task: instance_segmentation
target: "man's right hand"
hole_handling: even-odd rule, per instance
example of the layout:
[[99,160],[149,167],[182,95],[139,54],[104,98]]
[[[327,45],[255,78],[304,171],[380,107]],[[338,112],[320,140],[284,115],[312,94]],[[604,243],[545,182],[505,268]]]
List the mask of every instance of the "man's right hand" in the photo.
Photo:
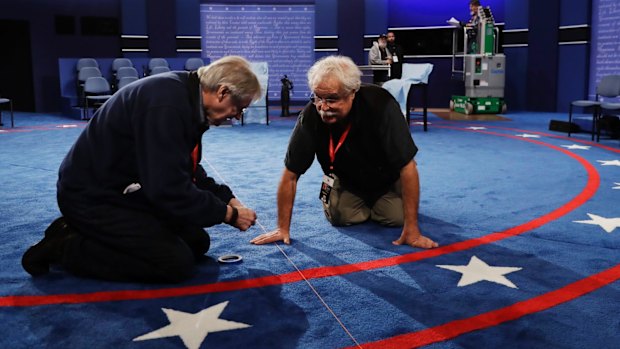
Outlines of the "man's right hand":
[[238,218],[233,222],[228,223],[242,231],[245,231],[255,224],[257,217],[255,211],[249,208],[245,207],[236,207],[238,212]]
[[251,240],[250,243],[258,245],[266,244],[278,241],[282,241],[286,244],[290,244],[290,234],[288,231],[277,229],[272,231],[258,236]]

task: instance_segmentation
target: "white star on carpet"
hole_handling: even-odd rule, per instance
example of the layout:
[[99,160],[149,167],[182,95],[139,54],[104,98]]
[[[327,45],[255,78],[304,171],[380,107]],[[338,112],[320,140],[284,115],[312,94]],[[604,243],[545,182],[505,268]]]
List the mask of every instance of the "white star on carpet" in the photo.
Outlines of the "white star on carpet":
[[612,165],[613,166],[620,166],[620,160],[597,160],[597,162],[601,163],[602,166]]
[[612,189],[620,189],[620,183],[616,182],[613,184],[618,185],[616,187],[612,187]]
[[476,256],[472,256],[468,265],[437,265],[437,267],[454,271],[461,273],[462,275],[457,285],[460,287],[470,285],[482,281],[488,281],[514,288],[519,288],[503,275],[505,275],[523,269],[519,267],[498,267],[490,266]]
[[251,325],[220,319],[219,317],[229,302],[226,301],[202,310],[196,314],[183,312],[171,309],[162,308],[166,315],[170,323],[163,327],[133,339],[133,341],[139,341],[163,338],[175,336],[179,336],[188,349],[198,349],[209,333],[252,327]]
[[573,149],[588,150],[592,147],[590,146],[585,146],[574,144],[570,145],[564,145],[560,146],[569,149]]
[[[418,121],[414,122],[411,123],[414,125],[422,125],[425,123]],[[427,122],[428,126],[429,125],[433,124],[431,122]]]
[[612,218],[607,218],[592,214],[588,213],[587,214],[592,220],[576,221],[572,222],[587,224],[598,225],[606,231],[607,233],[611,233],[614,229],[620,227],[620,217]]
[[519,134],[515,136],[517,136],[525,138],[540,138],[540,135],[531,134],[527,134],[525,133],[523,134]]
[[488,128],[484,127],[477,127],[471,126],[473,127],[468,127],[465,129],[478,130],[484,130]]

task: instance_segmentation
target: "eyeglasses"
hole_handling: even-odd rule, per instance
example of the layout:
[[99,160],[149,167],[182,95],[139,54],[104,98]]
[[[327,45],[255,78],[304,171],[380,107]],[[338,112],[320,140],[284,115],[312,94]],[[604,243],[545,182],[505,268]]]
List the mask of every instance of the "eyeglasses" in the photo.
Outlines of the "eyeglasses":
[[316,106],[324,105],[330,108],[334,105],[338,103],[342,100],[342,97],[332,98],[322,98],[317,96],[313,93],[310,97],[310,101]]

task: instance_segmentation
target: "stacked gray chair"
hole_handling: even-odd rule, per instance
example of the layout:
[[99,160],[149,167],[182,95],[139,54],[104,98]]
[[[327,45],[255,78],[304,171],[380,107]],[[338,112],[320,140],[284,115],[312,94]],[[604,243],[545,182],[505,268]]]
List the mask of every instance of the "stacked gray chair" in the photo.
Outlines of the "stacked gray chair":
[[[603,101],[600,106],[600,113],[599,122],[603,116],[607,113],[613,114],[617,117],[620,112],[620,103],[616,102],[607,102]],[[620,75],[612,75],[615,82],[610,85],[616,85],[617,89],[614,97],[620,96]],[[597,130],[597,141],[600,137],[600,125]]]
[[120,78],[119,82],[118,80],[117,90],[119,90],[125,86],[139,79],[138,77],[130,76],[127,76]]
[[202,58],[193,57],[187,59],[184,66],[185,70],[189,71],[193,71],[205,65],[203,60],[202,59]]
[[82,58],[78,60],[76,64],[76,70],[79,74],[82,68],[88,67],[92,67],[99,68],[99,64],[98,63],[95,59],[91,58]]
[[154,75],[170,71],[170,68],[166,66],[156,66],[151,69],[151,71],[150,75]]
[[[620,93],[620,75],[609,75],[603,77],[597,86],[595,100],[580,100],[572,101],[569,107],[569,125],[572,123],[572,115],[573,107],[591,108],[593,109],[592,118],[591,140],[594,141],[594,134],[597,133],[597,141],[600,141],[600,130],[598,125],[598,121],[601,115],[602,104],[600,100],[601,97],[612,98],[617,97]],[[568,130],[568,136],[571,137],[571,127],[569,126]],[[606,107],[614,107],[610,103],[606,103]]]
[[[169,69],[169,65],[166,59],[162,58],[153,58],[149,60],[148,68],[149,74],[149,75],[153,75],[154,74],[153,70],[158,67],[164,67]],[[157,69],[158,73],[162,72],[162,68]]]
[[108,82],[105,78],[101,77],[92,77],[87,79],[84,86],[84,107],[82,115],[83,119],[89,119],[89,109],[91,106],[96,108],[104,103],[111,97],[111,90],[110,86]]

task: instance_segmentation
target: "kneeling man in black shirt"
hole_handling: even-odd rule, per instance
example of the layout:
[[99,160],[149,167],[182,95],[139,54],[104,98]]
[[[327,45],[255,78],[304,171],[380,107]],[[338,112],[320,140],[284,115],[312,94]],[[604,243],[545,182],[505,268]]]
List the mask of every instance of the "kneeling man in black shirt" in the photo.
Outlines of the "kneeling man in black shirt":
[[414,247],[427,248],[438,247],[437,243],[421,234],[418,223],[419,189],[419,179],[414,157],[417,151],[406,122],[395,99],[386,90],[374,85],[361,85],[361,72],[350,58],[342,56],[330,56],[317,61],[308,72],[308,83],[313,92],[312,99],[301,113],[290,140],[285,160],[285,168],[278,190],[278,229],[261,235],[251,240],[255,245],[279,241],[290,243],[290,223],[298,178],[309,169],[316,155],[324,173],[320,196],[326,216],[332,225],[338,226],[355,224],[371,219],[387,226],[403,226],[402,235],[392,243],[399,245],[406,244]]

